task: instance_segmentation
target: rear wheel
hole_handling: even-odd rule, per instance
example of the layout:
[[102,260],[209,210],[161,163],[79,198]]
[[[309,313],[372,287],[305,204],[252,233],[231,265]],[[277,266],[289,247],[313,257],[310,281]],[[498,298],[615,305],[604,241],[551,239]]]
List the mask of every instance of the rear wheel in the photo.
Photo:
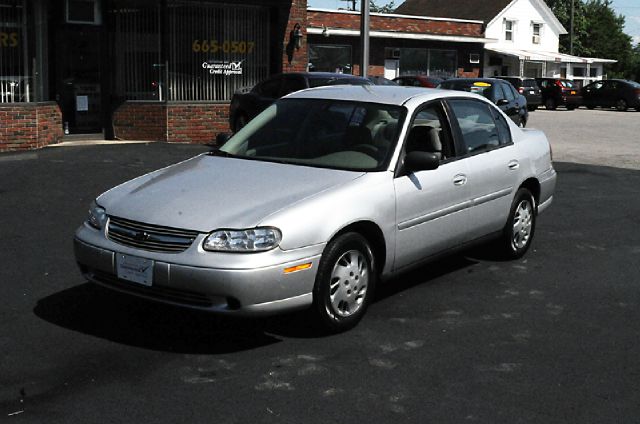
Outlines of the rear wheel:
[[628,105],[626,101],[624,99],[620,99],[616,102],[615,106],[617,110],[623,112],[627,110],[628,109]]
[[591,110],[595,109],[595,105],[590,104],[586,106],[589,110]]
[[567,106],[567,110],[573,110],[577,108],[577,106],[573,105],[567,105],[566,108]]
[[545,102],[545,108],[548,110],[555,110],[556,108],[556,103],[554,99],[552,98],[548,98]]
[[322,329],[332,333],[336,333],[347,330],[355,326],[363,316],[373,296],[376,280],[376,274],[374,260],[371,248],[367,240],[361,234],[350,232],[341,235],[332,240],[326,247],[321,259],[314,287],[312,312]]
[[533,238],[536,220],[535,198],[527,188],[520,188],[517,192],[511,207],[509,217],[503,231],[501,239],[498,242],[498,247],[503,256],[509,259],[517,259],[524,255],[530,246]]
[[527,108],[531,112],[536,110],[538,106],[536,105],[528,105]]

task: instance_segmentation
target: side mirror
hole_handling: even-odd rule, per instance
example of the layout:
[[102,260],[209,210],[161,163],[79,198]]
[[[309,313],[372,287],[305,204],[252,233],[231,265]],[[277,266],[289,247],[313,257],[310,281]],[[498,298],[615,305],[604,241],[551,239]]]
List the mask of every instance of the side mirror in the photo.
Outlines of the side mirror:
[[497,100],[496,104],[499,106],[507,105],[510,102],[506,99],[500,99],[498,100]]
[[419,151],[414,151],[407,154],[405,158],[405,165],[408,170],[412,171],[433,170],[439,168],[440,161],[438,155],[435,153]]
[[216,145],[217,147],[221,147],[231,138],[231,134],[227,133],[218,133],[216,137]]

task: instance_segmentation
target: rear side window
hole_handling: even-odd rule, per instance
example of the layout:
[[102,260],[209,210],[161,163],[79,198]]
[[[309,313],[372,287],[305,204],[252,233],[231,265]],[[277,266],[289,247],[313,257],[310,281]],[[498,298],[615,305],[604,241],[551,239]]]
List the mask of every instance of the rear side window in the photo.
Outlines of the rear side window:
[[481,101],[470,99],[455,99],[448,102],[452,110],[455,117],[462,136],[462,143],[465,151],[472,154],[489,150],[499,146],[503,144],[495,121],[489,105]]

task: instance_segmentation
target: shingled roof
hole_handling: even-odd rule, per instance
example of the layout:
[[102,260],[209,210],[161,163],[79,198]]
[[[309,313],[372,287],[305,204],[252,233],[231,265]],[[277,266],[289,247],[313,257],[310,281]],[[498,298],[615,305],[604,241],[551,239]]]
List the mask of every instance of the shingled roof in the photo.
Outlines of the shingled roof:
[[407,0],[397,8],[395,12],[397,14],[425,16],[434,17],[463,19],[474,20],[480,20],[488,23],[513,0]]

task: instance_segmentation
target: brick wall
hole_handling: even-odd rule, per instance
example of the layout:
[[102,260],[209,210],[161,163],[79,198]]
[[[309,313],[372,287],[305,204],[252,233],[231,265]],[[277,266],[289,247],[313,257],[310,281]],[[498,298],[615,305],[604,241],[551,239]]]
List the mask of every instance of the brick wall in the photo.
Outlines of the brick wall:
[[59,142],[63,136],[62,117],[59,106],[54,102],[45,102],[43,103],[20,103],[0,105],[0,151],[26,150],[39,148]]
[[151,141],[166,140],[167,128],[167,109],[166,104],[162,103],[146,102],[125,102],[114,112],[112,120],[115,139],[132,140],[146,140]]
[[116,139],[133,140],[163,141],[185,143],[208,143],[213,142],[219,132],[230,132],[228,120],[229,103],[164,103],[140,102],[132,101],[123,103],[115,112],[113,122]]
[[167,119],[168,137],[168,141],[172,142],[191,143],[209,143],[215,141],[216,135],[221,132],[230,132],[228,120],[229,103],[217,103],[215,104],[172,104],[168,105],[168,115]]
[[[467,36],[479,37],[484,35],[483,23],[462,22],[454,21],[411,18],[401,18],[392,16],[370,15],[370,31],[380,31],[403,32],[423,34]],[[307,17],[308,27],[319,28],[325,27],[329,29],[334,28],[353,30],[359,30],[360,26],[360,14],[356,13],[308,11]]]

